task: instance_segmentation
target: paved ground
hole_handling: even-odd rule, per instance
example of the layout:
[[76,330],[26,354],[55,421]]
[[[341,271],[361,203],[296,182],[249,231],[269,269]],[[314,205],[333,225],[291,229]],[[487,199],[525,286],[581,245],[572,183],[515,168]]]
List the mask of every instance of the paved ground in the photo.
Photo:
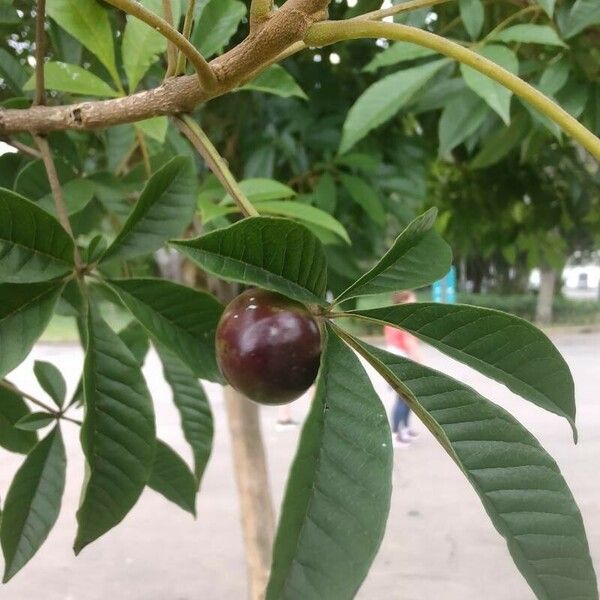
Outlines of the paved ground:
[[[229,437],[218,387],[210,387],[217,427],[215,450],[205,478],[196,521],[149,490],[123,524],[75,558],[70,550],[75,531],[75,516],[83,472],[75,427],[66,425],[69,465],[67,488],[60,520],[42,550],[15,580],[0,590],[0,600],[237,600],[245,598],[245,570],[240,536],[239,517],[229,455]],[[502,540],[493,530],[474,492],[428,434],[424,433],[410,450],[396,450],[392,510],[385,540],[373,568],[358,597],[362,600],[526,600],[533,598],[512,564]],[[501,387],[435,353],[426,353],[429,365],[449,370],[516,414],[539,438],[558,461],[582,508],[596,565],[600,565],[600,481],[598,471],[600,452],[600,367],[600,333],[583,335],[563,334],[554,338],[573,369],[578,393],[581,445],[573,448],[567,424],[524,403]],[[287,471],[297,440],[297,434],[274,432],[275,410],[263,409],[263,426],[270,459],[272,489],[279,504]],[[177,416],[171,407],[168,386],[161,380],[157,358],[150,354],[145,369],[159,414],[159,434],[187,456],[179,430]],[[33,358],[51,360],[58,364],[73,386],[82,362],[81,353],[70,346],[40,345],[12,379],[29,392],[37,389],[30,375]],[[20,459],[0,451],[0,497],[4,495]],[[305,413],[308,403],[305,398],[294,408],[298,417]]]

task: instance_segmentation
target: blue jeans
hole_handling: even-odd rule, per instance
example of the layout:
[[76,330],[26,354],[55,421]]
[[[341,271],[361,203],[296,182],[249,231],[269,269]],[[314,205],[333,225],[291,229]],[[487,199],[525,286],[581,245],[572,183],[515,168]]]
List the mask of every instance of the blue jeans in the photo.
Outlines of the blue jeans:
[[397,394],[395,404],[393,409],[392,416],[392,428],[394,433],[398,433],[401,425],[404,428],[408,427],[408,425],[410,414],[410,409],[403,399]]

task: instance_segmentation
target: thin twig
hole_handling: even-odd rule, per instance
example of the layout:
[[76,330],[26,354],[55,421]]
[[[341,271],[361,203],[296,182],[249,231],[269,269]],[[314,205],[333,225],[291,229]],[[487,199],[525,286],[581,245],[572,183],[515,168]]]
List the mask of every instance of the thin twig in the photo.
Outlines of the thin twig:
[[51,414],[58,417],[60,412],[43,402],[39,400],[27,393],[22,391],[16,386],[10,382],[4,379],[0,381],[0,386],[28,400],[40,408]]
[[180,130],[188,139],[203,158],[211,170],[216,176],[245,216],[258,216],[258,212],[247,198],[229,169],[225,160],[219,153],[206,134],[193,118],[187,115],[182,117],[175,117],[174,121],[176,125]]
[[155,29],[175,45],[183,52],[193,65],[195,69],[202,88],[209,90],[216,88],[218,84],[214,71],[205,59],[189,41],[166,21],[134,0],[105,0],[110,4],[139,19]]
[[36,41],[35,58],[36,62],[35,71],[35,78],[36,84],[35,95],[33,105],[45,105],[45,82],[44,77],[45,55],[45,12],[46,0],[37,0],[36,7]]
[[[191,36],[194,20],[194,16],[196,0],[188,0],[188,6],[184,22],[183,31],[182,33],[185,38],[189,40]],[[186,59],[184,53],[179,51],[175,73],[175,77],[185,73],[186,63]]]
[[[44,136],[34,135],[34,139],[39,148],[46,171],[48,180],[51,190],[57,215],[60,223],[74,241],[75,239],[64,200],[62,190],[49,144]],[[74,256],[77,271],[79,271],[82,265],[81,258],[76,244],[75,243]]]
[[136,125],[134,127],[137,141],[141,152],[146,175],[150,177],[152,173],[152,170],[150,158],[145,138],[142,130]]
[[410,0],[407,2],[387,8],[369,12],[350,19],[347,21],[360,20],[378,20],[405,12],[416,10],[420,8],[431,7],[440,4],[448,2],[453,0]]
[[[170,40],[167,46],[167,67],[166,78],[176,74],[177,48]],[[162,0],[164,18],[171,28],[177,29],[174,22],[171,0]]]
[[36,149],[21,142],[20,141],[8,138],[0,138],[0,140],[13,147],[23,153],[36,158],[41,158],[41,153]]
[[0,380],[0,386],[29,401],[33,404],[54,416],[55,418],[67,421],[81,426],[82,422],[76,419],[69,417],[64,414],[68,407],[66,407],[63,411],[57,410],[44,402],[21,390],[16,386],[7,380]]

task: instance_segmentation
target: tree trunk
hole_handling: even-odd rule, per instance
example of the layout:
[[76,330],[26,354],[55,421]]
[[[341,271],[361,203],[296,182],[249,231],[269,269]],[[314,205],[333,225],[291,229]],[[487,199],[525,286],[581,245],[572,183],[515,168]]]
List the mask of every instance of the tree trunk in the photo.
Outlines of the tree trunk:
[[242,526],[246,549],[246,557],[249,592],[248,596],[250,600],[262,600],[264,593],[269,574],[275,526],[275,519],[267,469],[266,457],[260,425],[258,405],[248,400],[229,386],[224,389],[224,393],[229,420],[235,476],[239,494]]
[[540,270],[540,285],[537,299],[535,321],[541,325],[547,325],[553,322],[553,306],[557,276],[557,271],[548,267],[542,267]]

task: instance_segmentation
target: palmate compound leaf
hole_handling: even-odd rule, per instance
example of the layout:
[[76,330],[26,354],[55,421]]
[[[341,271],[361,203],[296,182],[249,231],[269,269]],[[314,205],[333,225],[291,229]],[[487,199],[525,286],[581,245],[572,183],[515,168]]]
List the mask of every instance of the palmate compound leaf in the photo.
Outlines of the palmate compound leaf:
[[124,304],[153,339],[164,345],[179,356],[193,371],[198,377],[212,381],[221,382],[222,378],[217,365],[215,350],[215,334],[217,325],[223,310],[222,306],[212,295],[162,279],[132,279],[109,280],[109,287],[115,291]]
[[187,365],[176,355],[158,343],[156,348],[163,365],[164,377],[171,387],[173,395],[173,401],[180,415],[181,423],[184,436],[191,448],[194,459],[194,472],[196,479],[196,488],[198,489],[212,450],[213,434],[213,418],[208,399],[201,384]]
[[415,303],[362,311],[351,311],[351,315],[403,328],[453,358],[504,384],[512,391],[542,408],[566,418],[572,428],[576,440],[574,384],[568,365],[546,335],[527,321],[512,315],[491,309],[462,305],[445,305],[434,303]]
[[169,238],[180,235],[191,220],[195,209],[196,176],[192,162],[189,158],[181,156],[172,159],[152,175],[146,184],[140,197],[118,236],[107,250],[102,261],[115,260],[126,260],[154,252],[162,246]]
[[0,189],[0,282],[13,283],[31,283],[50,280],[67,274],[74,269],[74,245],[73,241],[57,220],[35,204],[21,196],[5,189]]
[[50,434],[36,445],[17,472],[14,478],[7,495],[0,525],[0,539],[5,561],[4,583],[9,580],[34,556],[48,536],[58,517],[65,484],[66,456],[60,428],[57,424]]
[[81,441],[87,464],[88,474],[84,483],[81,505],[77,513],[78,529],[74,548],[76,553],[118,524],[136,503],[148,481],[152,470],[155,452],[155,425],[152,401],[138,362],[121,340],[102,319],[96,307],[90,306],[87,322],[87,347],[84,368],[84,394],[85,414],[81,434]]
[[447,273],[451,265],[452,255],[450,248],[433,228],[437,214],[437,209],[431,209],[410,223],[397,239],[392,247],[376,265],[347,289],[336,299],[336,303],[355,297],[393,291],[414,289],[432,283]]
[[290,472],[274,549],[271,575],[266,594],[266,600],[286,598],[326,598],[330,600],[345,600],[353,598],[365,577],[381,543],[389,510],[391,490],[392,458],[391,436],[385,410],[375,392],[365,371],[355,355],[330,329],[323,353],[316,393],[310,413],[303,429],[297,453]]
[[506,411],[487,400],[471,388],[437,371],[362,343],[343,332],[343,337],[365,358],[407,402],[464,473],[479,496],[495,528],[505,539],[514,562],[539,600],[598,600],[597,582],[581,515],[574,499],[554,460],[528,431]]
[[257,286],[280,293],[301,302],[325,305],[326,280],[327,274],[325,253],[319,240],[305,227],[290,220],[273,217],[251,217],[227,227],[191,240],[176,240],[171,242],[172,246],[210,273],[224,279]]
[[43,332],[49,322],[64,286],[64,282],[42,282],[27,284],[0,284],[0,379],[20,364],[27,356],[36,341]]

